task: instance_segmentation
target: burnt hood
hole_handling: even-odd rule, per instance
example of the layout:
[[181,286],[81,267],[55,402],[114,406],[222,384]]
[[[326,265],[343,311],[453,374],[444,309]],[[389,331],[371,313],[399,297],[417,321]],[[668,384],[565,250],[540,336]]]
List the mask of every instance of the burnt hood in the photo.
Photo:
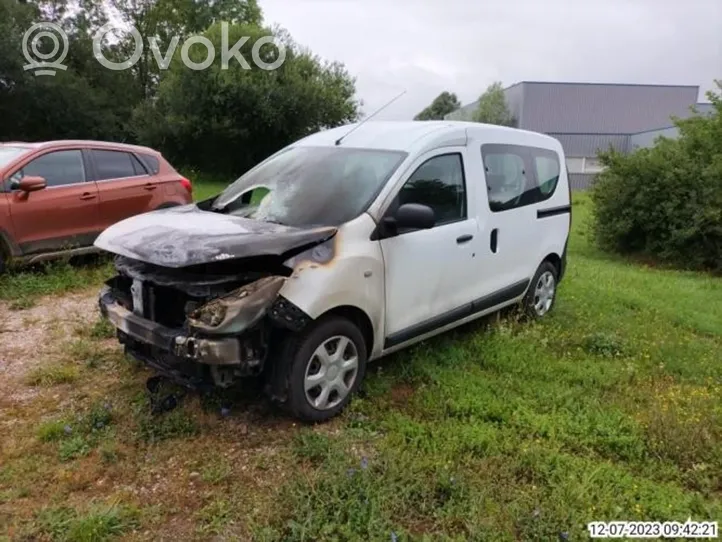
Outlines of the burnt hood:
[[163,267],[176,268],[240,258],[259,256],[290,256],[324,242],[334,236],[337,229],[332,227],[298,228],[201,210],[194,204],[151,212],[124,220],[106,229],[95,241],[95,246],[106,251]]

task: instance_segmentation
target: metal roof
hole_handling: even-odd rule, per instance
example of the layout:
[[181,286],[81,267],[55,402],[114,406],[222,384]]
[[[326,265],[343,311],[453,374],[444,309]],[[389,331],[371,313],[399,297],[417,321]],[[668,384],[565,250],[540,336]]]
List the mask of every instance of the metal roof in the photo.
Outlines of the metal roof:
[[620,152],[628,152],[630,143],[630,136],[625,134],[581,134],[559,133],[549,133],[549,135],[559,140],[565,151],[566,156],[571,157],[585,157],[596,156],[599,151],[606,151],[612,148]]
[[659,86],[608,84],[587,84],[567,83],[559,84],[537,83],[521,83],[524,87],[521,118],[523,128],[548,133],[606,133],[629,134],[670,125],[670,116],[688,116],[690,107],[696,103],[699,89],[693,86]]

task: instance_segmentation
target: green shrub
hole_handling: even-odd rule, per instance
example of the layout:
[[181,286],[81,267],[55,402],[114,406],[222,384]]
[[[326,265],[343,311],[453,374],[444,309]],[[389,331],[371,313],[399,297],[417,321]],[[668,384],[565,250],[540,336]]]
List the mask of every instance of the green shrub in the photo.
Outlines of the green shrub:
[[611,150],[599,155],[606,168],[598,177],[592,192],[595,209],[594,233],[598,242],[603,249],[629,254],[638,254],[681,267],[722,271],[722,96],[711,93],[707,95],[714,104],[714,113],[708,117],[698,116],[676,121],[681,134],[677,140],[660,139],[653,148],[639,150],[627,156]]

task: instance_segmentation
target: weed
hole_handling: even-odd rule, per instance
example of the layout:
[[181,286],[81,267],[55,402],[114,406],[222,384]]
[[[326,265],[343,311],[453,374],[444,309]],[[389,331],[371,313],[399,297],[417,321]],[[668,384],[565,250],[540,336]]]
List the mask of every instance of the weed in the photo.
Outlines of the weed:
[[90,338],[95,339],[110,339],[116,337],[116,330],[114,326],[108,320],[104,318],[99,318],[92,326],[89,331]]
[[70,507],[47,508],[40,511],[36,518],[39,533],[48,535],[54,540],[73,542],[101,542],[120,535],[137,524],[138,512],[131,508],[117,504],[90,506],[85,512],[81,513]]
[[59,456],[62,461],[68,461],[85,456],[91,452],[91,446],[84,436],[80,435],[77,435],[63,441],[59,445]]
[[163,441],[169,439],[191,436],[197,434],[199,430],[198,426],[193,418],[180,406],[169,413],[156,416],[152,415],[149,408],[146,406],[136,413],[138,436],[142,442],[153,443]]
[[78,366],[68,363],[63,362],[59,363],[54,363],[37,367],[27,374],[25,381],[28,386],[51,386],[61,384],[66,384],[74,382],[78,379],[80,372]]
[[58,452],[60,460],[65,462],[88,455],[106,433],[113,421],[113,417],[110,404],[106,402],[99,402],[92,405],[88,410],[76,415],[67,415],[61,418],[41,423],[36,431],[37,438],[43,442],[58,442]]
[[73,362],[85,363],[89,368],[96,368],[109,359],[111,353],[99,347],[94,341],[81,338],[69,344],[67,348],[67,354]]
[[623,355],[624,349],[622,342],[616,335],[604,333],[595,333],[585,337],[583,343],[583,348],[588,353],[604,357],[614,357]]
[[114,443],[110,442],[102,442],[98,449],[102,463],[106,465],[110,465],[119,463],[123,456],[119,451]]
[[25,310],[32,308],[36,305],[36,301],[33,297],[22,296],[10,302],[9,309],[14,311]]
[[44,422],[39,425],[36,432],[38,439],[44,442],[53,442],[58,441],[65,437],[69,427],[64,420],[52,420],[50,421]]
[[297,457],[309,460],[313,463],[320,463],[330,458],[334,452],[332,442],[327,435],[315,432],[310,429],[298,433],[294,438],[293,443],[293,452]]
[[224,528],[233,520],[234,514],[234,507],[228,500],[220,498],[212,501],[200,510],[197,515],[199,533],[207,535],[212,534],[218,535],[222,533]]
[[200,472],[202,480],[207,483],[215,485],[220,483],[227,479],[233,472],[233,468],[226,458],[218,455],[217,457],[208,459],[204,464]]

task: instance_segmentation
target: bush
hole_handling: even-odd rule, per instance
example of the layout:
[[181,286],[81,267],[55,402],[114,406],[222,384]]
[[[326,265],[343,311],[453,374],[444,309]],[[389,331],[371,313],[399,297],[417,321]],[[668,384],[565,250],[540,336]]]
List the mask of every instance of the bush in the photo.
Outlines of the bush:
[[696,116],[676,122],[681,136],[675,140],[660,138],[653,148],[639,150],[627,156],[614,151],[599,154],[606,169],[598,176],[592,192],[595,209],[594,233],[599,244],[604,249],[626,254],[638,254],[652,257],[658,261],[686,268],[705,269],[722,273],[722,96],[710,93],[707,95],[714,105],[714,113],[708,117]]

